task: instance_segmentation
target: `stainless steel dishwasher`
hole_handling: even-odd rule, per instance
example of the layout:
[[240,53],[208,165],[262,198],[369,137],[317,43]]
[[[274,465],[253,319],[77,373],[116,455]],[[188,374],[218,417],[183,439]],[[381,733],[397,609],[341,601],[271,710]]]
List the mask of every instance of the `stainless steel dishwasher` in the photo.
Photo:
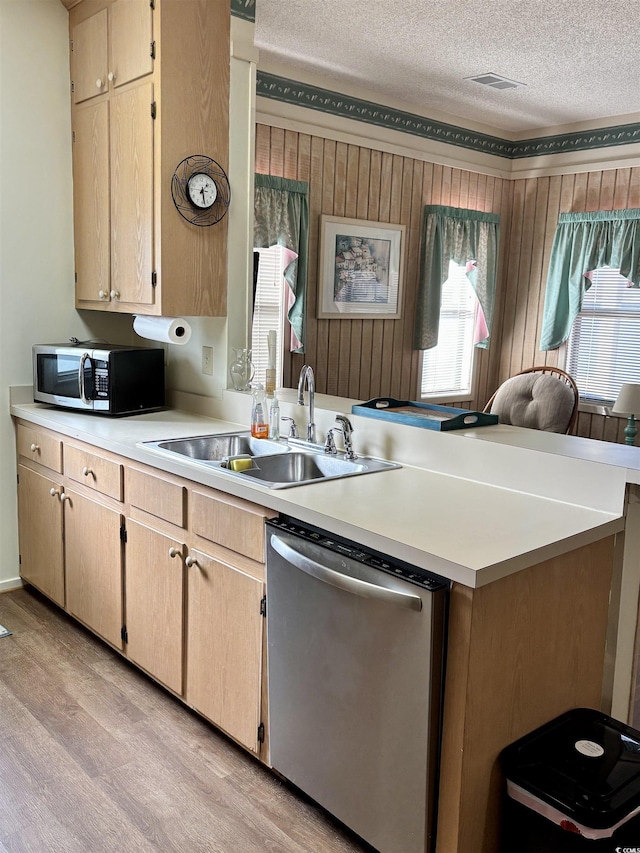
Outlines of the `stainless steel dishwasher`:
[[439,741],[447,584],[417,569],[369,552],[359,546],[284,518],[267,522],[267,610],[268,678],[271,765],[279,772],[382,853],[424,853],[433,849],[435,801]]

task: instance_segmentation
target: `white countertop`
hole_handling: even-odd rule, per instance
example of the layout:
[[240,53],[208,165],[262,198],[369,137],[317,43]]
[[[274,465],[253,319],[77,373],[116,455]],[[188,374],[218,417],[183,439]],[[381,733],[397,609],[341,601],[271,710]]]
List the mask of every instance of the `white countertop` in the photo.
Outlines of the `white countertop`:
[[[419,436],[422,450],[415,454],[417,464],[408,465],[404,458],[385,456],[403,462],[399,469],[277,490],[181,459],[173,460],[136,445],[140,442],[243,429],[247,426],[184,411],[172,410],[123,418],[88,415],[34,403],[12,404],[11,415],[137,461],[254,502],[474,588],[624,529],[623,508],[626,467],[570,459],[564,463],[542,448],[494,449],[479,441],[460,441],[464,436],[479,439],[478,433],[494,430],[492,441],[499,442],[498,427],[487,427],[454,435],[391,425],[384,428],[382,437],[371,433],[373,427],[354,417],[368,446],[355,448],[365,454],[384,456],[379,447],[394,447],[388,435],[430,433]],[[515,487],[514,462],[524,471],[520,479],[545,481],[539,470],[546,467],[550,487],[538,495]],[[583,500],[577,491],[588,483],[598,498]],[[456,469],[463,464],[472,471],[468,478]],[[556,480],[566,480],[566,500]],[[503,472],[497,461],[504,455]]]

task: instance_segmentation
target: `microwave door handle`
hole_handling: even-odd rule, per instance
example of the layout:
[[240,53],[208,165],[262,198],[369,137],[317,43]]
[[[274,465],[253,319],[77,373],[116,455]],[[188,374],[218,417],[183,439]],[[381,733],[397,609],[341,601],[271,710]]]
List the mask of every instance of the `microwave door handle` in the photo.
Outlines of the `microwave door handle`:
[[272,534],[270,540],[272,546],[277,553],[289,563],[305,573],[323,582],[347,592],[361,597],[375,599],[406,608],[418,611],[422,610],[422,599],[417,596],[393,590],[343,574],[320,564],[290,546],[279,536]]
[[87,404],[91,403],[86,396],[86,392],[84,378],[84,370],[86,361],[90,358],[90,354],[88,352],[84,352],[80,359],[78,379],[80,396],[83,403]]

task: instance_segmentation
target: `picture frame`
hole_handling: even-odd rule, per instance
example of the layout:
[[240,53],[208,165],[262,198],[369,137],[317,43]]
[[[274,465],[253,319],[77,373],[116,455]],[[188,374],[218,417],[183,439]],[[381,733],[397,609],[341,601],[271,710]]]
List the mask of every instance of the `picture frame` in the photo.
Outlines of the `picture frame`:
[[320,244],[318,278],[318,304],[317,317],[323,319],[399,319],[401,315],[405,234],[405,225],[322,215],[320,219]]

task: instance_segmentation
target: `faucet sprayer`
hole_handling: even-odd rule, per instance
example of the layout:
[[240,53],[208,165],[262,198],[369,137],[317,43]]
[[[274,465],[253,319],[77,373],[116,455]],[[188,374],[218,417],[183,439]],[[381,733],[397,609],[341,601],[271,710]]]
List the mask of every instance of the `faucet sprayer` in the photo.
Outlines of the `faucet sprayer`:
[[309,399],[309,421],[307,427],[307,441],[314,443],[316,442],[316,428],[314,420],[315,409],[314,408],[315,404],[314,400],[315,390],[314,374],[311,366],[304,364],[300,373],[298,385],[298,405],[304,406],[304,387],[306,383],[308,389]]

